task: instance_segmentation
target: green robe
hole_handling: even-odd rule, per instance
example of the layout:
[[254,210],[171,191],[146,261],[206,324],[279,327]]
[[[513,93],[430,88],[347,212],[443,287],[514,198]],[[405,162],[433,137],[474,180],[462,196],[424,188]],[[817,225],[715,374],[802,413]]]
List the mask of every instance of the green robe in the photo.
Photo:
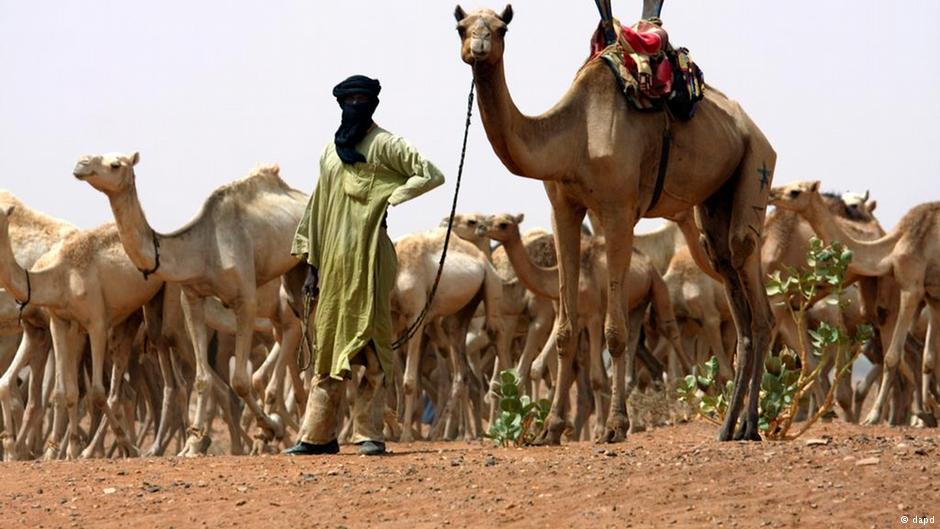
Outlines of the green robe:
[[344,165],[330,142],[321,153],[319,181],[295,234],[291,254],[318,268],[320,291],[315,320],[317,353],[314,366],[316,374],[342,378],[349,373],[351,359],[369,343],[373,343],[387,380],[391,376],[393,331],[390,308],[390,298],[397,274],[397,258],[393,244],[381,224],[389,204],[397,205],[442,184],[444,180],[443,174],[404,140],[375,125],[357,147],[367,161]]

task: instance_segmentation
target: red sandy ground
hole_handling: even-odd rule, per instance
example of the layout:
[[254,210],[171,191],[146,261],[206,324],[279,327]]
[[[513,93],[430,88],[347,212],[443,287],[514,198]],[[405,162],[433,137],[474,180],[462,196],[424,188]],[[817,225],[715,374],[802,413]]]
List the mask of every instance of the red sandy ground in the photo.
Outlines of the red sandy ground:
[[[636,527],[782,527],[869,528],[926,526],[901,523],[901,516],[940,516],[940,440],[936,431],[880,427],[863,427],[838,423],[817,425],[803,438],[792,442],[717,443],[713,426],[697,422],[636,433],[623,444],[601,446],[582,442],[547,448],[497,449],[486,443],[440,443],[390,444],[391,456],[367,459],[346,446],[340,455],[303,458],[281,456],[180,458],[0,463],[0,527],[110,527],[116,528],[251,527],[282,528],[434,527]],[[827,438],[829,444],[808,446],[807,438]]]

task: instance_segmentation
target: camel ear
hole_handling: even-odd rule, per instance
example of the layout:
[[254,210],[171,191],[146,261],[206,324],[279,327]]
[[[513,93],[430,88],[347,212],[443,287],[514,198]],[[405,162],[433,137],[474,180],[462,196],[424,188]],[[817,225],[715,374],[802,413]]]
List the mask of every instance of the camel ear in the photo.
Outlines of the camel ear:
[[132,166],[136,166],[140,159],[140,157],[139,152],[135,151],[130,157],[130,161]]
[[821,184],[821,182],[817,180],[818,181],[813,181],[811,182],[809,187],[809,191],[816,193],[818,192]]
[[524,218],[524,213],[521,213],[513,217],[516,224],[520,224],[523,222]]
[[463,8],[458,4],[455,9],[454,14],[455,18],[458,23],[465,19],[467,15]]
[[511,21],[513,17],[513,10],[511,4],[507,4],[506,8],[503,11],[499,16],[499,17],[504,23],[508,25]]
[[870,213],[874,211],[876,209],[877,205],[877,201],[875,200],[871,200],[866,203],[866,206],[869,212]]
[[4,216],[8,217],[12,215],[12,214],[15,210],[15,205],[8,205],[3,211]]

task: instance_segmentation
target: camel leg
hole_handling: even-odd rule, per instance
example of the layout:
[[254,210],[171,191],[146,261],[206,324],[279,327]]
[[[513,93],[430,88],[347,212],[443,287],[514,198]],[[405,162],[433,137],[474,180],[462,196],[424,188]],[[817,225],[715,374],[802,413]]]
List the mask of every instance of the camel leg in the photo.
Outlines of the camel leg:
[[203,299],[195,294],[184,290],[181,299],[185,324],[193,346],[196,368],[195,379],[193,383],[193,389],[196,393],[196,405],[195,416],[191,427],[187,433],[187,439],[183,448],[180,452],[179,456],[193,456],[205,454],[211,441],[209,434],[207,422],[208,414],[208,399],[212,383],[211,368],[208,357],[209,334],[206,326]]
[[279,438],[283,436],[283,428],[281,424],[274,421],[265,413],[252,393],[248,369],[248,360],[252,345],[253,327],[257,310],[257,303],[253,281],[243,281],[239,289],[241,296],[234,306],[237,325],[235,340],[235,360],[234,369],[231,381],[231,386],[240,399],[245,403],[254,416],[261,431],[259,434],[265,442],[273,438]]
[[[488,395],[490,399],[490,405],[489,424],[494,422],[499,411],[500,400],[496,393],[496,389],[499,383],[499,373],[510,368],[512,364],[510,356],[511,354],[510,350],[515,330],[518,325],[518,316],[506,316],[500,319],[496,337],[496,343],[497,359],[496,364],[493,370],[494,375],[491,379]],[[525,386],[520,383],[520,391],[524,391]]]
[[173,370],[170,349],[163,343],[158,343],[156,347],[163,388],[163,398],[161,402],[160,418],[152,445],[144,456],[163,456],[170,440],[171,431],[181,419],[177,405],[177,389],[176,378]]
[[[64,437],[55,441],[53,448],[61,447],[66,449],[66,455],[71,459],[78,458],[81,439],[79,431],[79,417],[78,408],[79,394],[78,379],[81,357],[83,353],[85,338],[77,326],[53,316],[50,320],[50,329],[55,352],[56,374],[56,388],[53,395],[53,400],[60,412],[68,415],[60,415],[60,420],[68,422]],[[48,450],[46,455],[52,455]]]
[[599,443],[605,435],[605,423],[607,416],[607,405],[609,405],[605,396],[610,394],[608,379],[603,360],[603,343],[602,339],[603,325],[599,318],[592,318],[587,323],[586,327],[589,344],[587,354],[586,363],[589,368],[589,390],[593,398],[595,411],[594,425],[591,438]]
[[[724,279],[723,284],[737,332],[737,358],[735,368],[734,388],[725,419],[717,439],[724,441],[732,439],[760,440],[758,425],[759,390],[773,322],[761,272],[760,257],[760,239],[770,185],[765,176],[772,173],[776,157],[764,137],[752,138],[744,159],[732,179],[700,207],[695,208],[706,236],[706,249],[714,267]],[[740,429],[735,435],[734,430],[744,403],[744,394],[748,394],[747,409]]]
[[863,423],[869,425],[879,424],[882,420],[883,412],[898,369],[898,365],[903,358],[905,342],[923,295],[922,290],[915,288],[901,288],[900,306],[896,322],[891,335],[890,343],[884,361],[881,384],[875,403]]
[[[12,361],[0,379],[0,405],[2,412],[4,429],[3,434],[3,443],[4,461],[16,460],[24,455],[16,451],[17,425],[17,417],[14,411],[13,390],[21,371],[28,363],[31,367],[31,374],[30,389],[36,386],[41,387],[41,376],[42,370],[34,371],[37,359],[42,358],[42,367],[44,368],[46,355],[49,345],[49,338],[44,330],[24,322],[24,333]],[[33,399],[34,392],[30,391],[30,397],[22,419],[25,425],[27,412],[32,407],[34,411],[38,405],[38,399]]]
[[559,445],[566,426],[569,390],[573,380],[573,363],[578,343],[578,297],[579,293],[581,225],[586,212],[584,208],[573,203],[550,184],[546,183],[553,208],[552,217],[556,250],[558,255],[560,303],[556,319],[555,341],[559,356],[558,369],[558,376],[552,401],[551,410],[545,422],[545,426],[536,444]]
[[940,372],[940,334],[940,302],[929,300],[928,305],[928,311],[930,316],[922,359],[922,389],[925,405],[925,415],[933,416],[933,407],[926,404],[931,400],[936,401],[940,400],[940,388],[937,377]]
[[518,363],[518,370],[520,382],[520,388],[529,395],[535,395],[531,387],[531,374],[532,364],[536,355],[548,338],[551,328],[553,319],[551,311],[539,310],[535,315],[529,326],[524,345],[522,354]]
[[628,342],[629,320],[629,313],[624,310],[624,285],[629,273],[633,244],[633,227],[636,222],[627,208],[617,207],[601,212],[604,229],[607,239],[605,247],[609,272],[607,290],[607,303],[604,327],[604,333],[607,345],[615,366],[615,377],[619,378],[614,381],[609,412],[601,442],[618,442],[626,438],[630,424],[626,405],[625,382],[625,357]]
[[[114,338],[111,349],[112,357],[112,384],[110,396],[106,397],[103,379],[104,354],[108,351],[108,332],[105,326],[90,326],[89,331],[92,353],[92,379],[91,402],[105,414],[102,424],[109,424],[114,432],[117,443],[127,451],[136,455],[136,447],[131,446],[124,426],[118,418],[114,409],[120,397],[120,384],[127,366],[131,343],[139,325],[140,319],[132,317],[114,329]],[[91,457],[99,443],[103,441],[104,431],[100,431],[100,438],[97,431],[93,440],[80,456],[84,458]]]
[[36,432],[42,430],[42,420],[46,405],[47,399],[44,399],[43,390],[43,380],[47,365],[52,365],[48,361],[51,342],[47,332],[43,330],[43,344],[37,348],[30,363],[29,399],[25,408],[21,427],[16,439],[14,452],[24,458],[28,457],[36,440],[32,437],[39,438]]
[[415,416],[415,404],[419,390],[419,374],[421,359],[421,350],[424,340],[424,323],[415,330],[415,335],[407,342],[407,354],[403,384],[404,406],[404,414],[402,418],[402,429],[401,442],[410,443],[414,441],[413,423]]

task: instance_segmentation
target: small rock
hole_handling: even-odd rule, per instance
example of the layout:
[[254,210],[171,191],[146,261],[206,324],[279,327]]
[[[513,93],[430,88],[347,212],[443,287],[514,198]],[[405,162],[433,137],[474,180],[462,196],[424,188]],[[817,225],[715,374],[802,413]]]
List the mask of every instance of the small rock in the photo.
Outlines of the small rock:
[[244,493],[248,491],[248,487],[246,486],[240,486],[236,487],[237,492],[238,491]]
[[855,466],[867,466],[876,465],[880,463],[880,459],[876,457],[865,458],[857,461]]
[[457,467],[463,464],[463,460],[462,457],[458,457],[451,460],[450,465],[453,467]]
[[104,488],[102,492],[106,495],[108,495],[116,493],[117,489],[114,487],[106,487],[108,488]]
[[238,507],[245,505],[247,502],[247,500],[242,499],[244,500],[240,500],[235,504],[237,508]]
[[528,456],[522,459],[523,464],[524,463],[529,464],[533,464],[536,462],[535,458],[531,456]]
[[804,442],[806,446],[824,446],[829,444],[831,439],[827,438],[816,438],[812,439],[808,439]]
[[606,455],[608,457],[616,457],[617,455],[618,454],[614,451],[612,450],[608,450],[603,454]]
[[313,474],[305,473],[301,473],[300,477],[300,481],[304,483],[309,483],[317,481],[317,477]]
[[484,465],[488,467],[491,466],[495,466],[497,463],[497,459],[493,456],[491,455],[486,457],[484,461]]
[[927,453],[925,449],[921,448],[917,448],[912,452],[916,455],[924,456],[928,454]]

